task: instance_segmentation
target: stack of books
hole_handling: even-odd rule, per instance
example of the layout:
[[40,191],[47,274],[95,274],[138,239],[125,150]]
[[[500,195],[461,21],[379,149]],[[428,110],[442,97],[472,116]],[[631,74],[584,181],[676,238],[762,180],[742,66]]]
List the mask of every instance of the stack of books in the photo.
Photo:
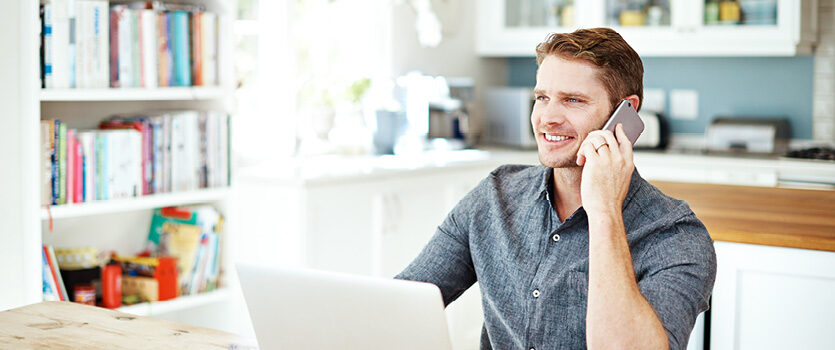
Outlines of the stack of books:
[[55,205],[132,197],[157,193],[194,190],[201,188],[228,186],[229,180],[229,119],[227,115],[219,112],[184,111],[170,111],[137,116],[117,116],[101,122],[98,130],[83,130],[69,129],[66,124],[57,119],[41,120],[42,205]]
[[41,6],[41,75],[43,88],[165,87],[170,86],[209,86],[218,84],[218,16],[197,5],[168,4],[156,1],[139,1],[109,5],[106,0],[53,0]]

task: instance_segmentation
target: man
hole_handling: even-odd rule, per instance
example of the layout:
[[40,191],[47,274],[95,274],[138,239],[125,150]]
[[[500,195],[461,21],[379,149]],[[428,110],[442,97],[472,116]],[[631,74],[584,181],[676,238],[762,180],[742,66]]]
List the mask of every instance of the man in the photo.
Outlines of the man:
[[643,67],[638,54],[614,31],[605,27],[551,35],[536,48],[538,65],[535,103],[531,118],[542,166],[502,166],[491,173],[452,210],[423,251],[397,278],[430,282],[439,286],[446,305],[453,301],[475,282],[479,281],[485,318],[481,341],[482,349],[561,349],[589,348],[684,349],[698,313],[706,310],[717,267],[711,237],[686,203],[666,196],[642,178],[634,168],[631,144],[619,125],[615,133],[600,130],[621,100],[628,100],[638,109],[642,98]]

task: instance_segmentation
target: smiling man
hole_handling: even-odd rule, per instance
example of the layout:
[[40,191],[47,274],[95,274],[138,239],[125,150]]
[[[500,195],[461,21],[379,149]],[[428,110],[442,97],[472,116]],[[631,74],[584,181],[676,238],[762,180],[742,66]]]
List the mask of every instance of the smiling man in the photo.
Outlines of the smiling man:
[[481,349],[572,349],[585,348],[684,349],[698,313],[706,311],[717,268],[711,237],[686,203],[666,196],[640,176],[633,165],[632,147],[620,125],[615,133],[600,130],[622,99],[639,108],[641,100],[643,67],[639,56],[615,31],[605,28],[578,30],[569,34],[553,34],[536,47],[538,68],[531,124],[536,137],[541,166],[502,166],[495,170],[456,205],[419,256],[397,278],[429,282],[438,285],[447,305],[477,281],[480,286],[485,317],[481,341]]

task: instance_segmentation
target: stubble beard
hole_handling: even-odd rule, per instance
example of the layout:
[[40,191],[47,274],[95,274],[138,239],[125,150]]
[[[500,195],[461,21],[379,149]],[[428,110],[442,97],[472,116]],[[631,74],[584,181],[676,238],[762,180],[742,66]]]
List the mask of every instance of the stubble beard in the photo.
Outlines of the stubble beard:
[[575,168],[579,167],[576,163],[576,151],[574,154],[560,155],[559,156],[546,154],[540,149],[538,153],[539,160],[541,164],[547,167],[552,168]]

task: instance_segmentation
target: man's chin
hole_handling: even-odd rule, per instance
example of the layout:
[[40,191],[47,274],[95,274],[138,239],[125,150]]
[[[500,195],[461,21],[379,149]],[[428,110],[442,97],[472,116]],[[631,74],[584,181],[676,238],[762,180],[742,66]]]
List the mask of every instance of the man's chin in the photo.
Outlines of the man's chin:
[[540,163],[545,166],[551,168],[566,168],[579,167],[576,163],[576,158],[574,159],[571,157],[556,157],[545,155],[540,153],[539,156]]

